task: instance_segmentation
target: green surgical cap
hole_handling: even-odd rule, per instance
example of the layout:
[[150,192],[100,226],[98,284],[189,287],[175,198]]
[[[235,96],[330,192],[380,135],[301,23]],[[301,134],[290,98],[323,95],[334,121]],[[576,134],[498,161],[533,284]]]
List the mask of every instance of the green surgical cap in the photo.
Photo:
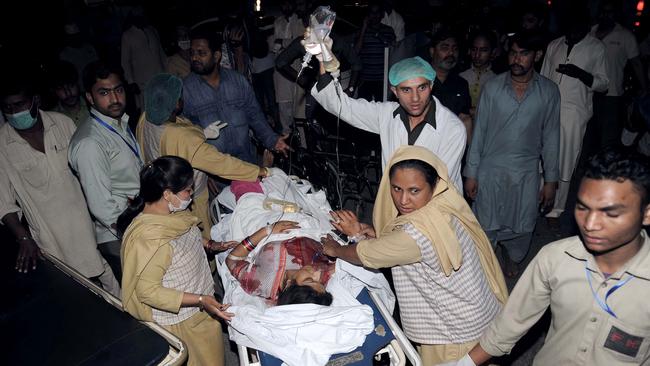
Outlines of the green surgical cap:
[[430,81],[434,81],[436,76],[435,72],[431,65],[420,57],[416,56],[411,58],[404,59],[396,63],[390,68],[389,75],[389,81],[392,86],[396,86],[407,80],[422,77]]
[[153,124],[160,125],[167,121],[177,105],[177,103],[181,96],[182,86],[183,85],[181,79],[173,75],[165,73],[155,75],[146,85],[144,92],[145,112],[147,120]]

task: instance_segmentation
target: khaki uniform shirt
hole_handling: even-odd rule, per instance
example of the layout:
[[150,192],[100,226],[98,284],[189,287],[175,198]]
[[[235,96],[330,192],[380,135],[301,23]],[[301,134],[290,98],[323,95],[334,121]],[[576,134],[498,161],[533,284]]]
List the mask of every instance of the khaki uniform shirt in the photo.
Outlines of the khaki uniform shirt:
[[36,150],[7,123],[0,128],[0,218],[14,212],[25,215],[33,238],[41,249],[56,257],[88,277],[99,276],[104,270],[95,239],[92,223],[80,185],[68,166],[67,155],[69,141],[75,130],[74,122],[60,113],[40,111],[44,129],[44,141],[45,153]]
[[[551,324],[544,345],[535,358],[533,365],[650,365],[650,307],[647,302],[650,297],[650,238],[643,232],[644,243],[640,251],[617,272],[606,278],[595,263],[593,255],[586,251],[579,237],[570,237],[545,246],[531,262],[517,283],[503,311],[488,328],[480,340],[481,347],[492,356],[499,356],[508,353],[519,339],[537,322],[549,306],[552,314]],[[608,291],[612,291],[606,302],[617,317],[610,315],[599,304],[595,297],[604,300]],[[612,290],[619,281],[631,278],[630,280],[616,290]],[[592,280],[593,294],[587,276]]]

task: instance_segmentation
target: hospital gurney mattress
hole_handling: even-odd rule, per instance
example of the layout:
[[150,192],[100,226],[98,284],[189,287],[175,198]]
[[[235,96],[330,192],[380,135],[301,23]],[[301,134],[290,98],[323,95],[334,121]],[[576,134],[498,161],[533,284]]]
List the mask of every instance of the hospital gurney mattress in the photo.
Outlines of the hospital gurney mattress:
[[[373,311],[374,329],[367,337],[363,345],[349,353],[332,355],[327,366],[364,366],[373,365],[373,360],[383,354],[387,354],[391,366],[405,365],[407,357],[413,366],[421,366],[421,361],[419,356],[408,340],[378,299],[374,298],[368,289],[363,289],[356,298],[360,303],[370,306]],[[279,366],[283,364],[282,360],[264,352],[250,350],[246,347],[238,345],[238,349],[241,366]],[[252,359],[251,356],[257,359]]]

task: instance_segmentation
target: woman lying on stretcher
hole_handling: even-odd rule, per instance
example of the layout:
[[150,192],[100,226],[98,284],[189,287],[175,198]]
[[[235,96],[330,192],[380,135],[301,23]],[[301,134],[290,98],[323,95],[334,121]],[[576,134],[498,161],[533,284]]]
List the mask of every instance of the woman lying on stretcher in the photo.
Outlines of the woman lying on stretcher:
[[227,257],[226,264],[231,273],[240,283],[242,287],[247,293],[268,299],[271,304],[282,305],[290,304],[311,303],[323,305],[331,305],[332,297],[325,289],[328,282],[335,269],[335,264],[328,259],[322,252],[322,245],[316,241],[305,237],[299,237],[281,241],[269,242],[260,250],[251,255],[257,244],[269,235],[286,232],[299,227],[296,222],[288,221],[280,221],[262,228],[238,244]]

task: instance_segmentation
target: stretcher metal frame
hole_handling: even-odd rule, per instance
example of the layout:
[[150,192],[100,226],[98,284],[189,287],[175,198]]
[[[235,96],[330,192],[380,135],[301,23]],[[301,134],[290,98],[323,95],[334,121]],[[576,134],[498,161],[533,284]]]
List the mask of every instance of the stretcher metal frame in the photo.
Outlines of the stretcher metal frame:
[[[122,305],[121,300],[106,291],[91,281],[76,270],[47,252],[43,252],[43,256],[61,271],[85,287],[91,292],[100,297],[117,309],[122,312],[124,311]],[[158,334],[167,341],[170,347],[167,356],[156,366],[177,366],[184,365],[188,356],[188,352],[184,343],[177,337],[158,324],[151,322],[139,321],[143,324]]]

